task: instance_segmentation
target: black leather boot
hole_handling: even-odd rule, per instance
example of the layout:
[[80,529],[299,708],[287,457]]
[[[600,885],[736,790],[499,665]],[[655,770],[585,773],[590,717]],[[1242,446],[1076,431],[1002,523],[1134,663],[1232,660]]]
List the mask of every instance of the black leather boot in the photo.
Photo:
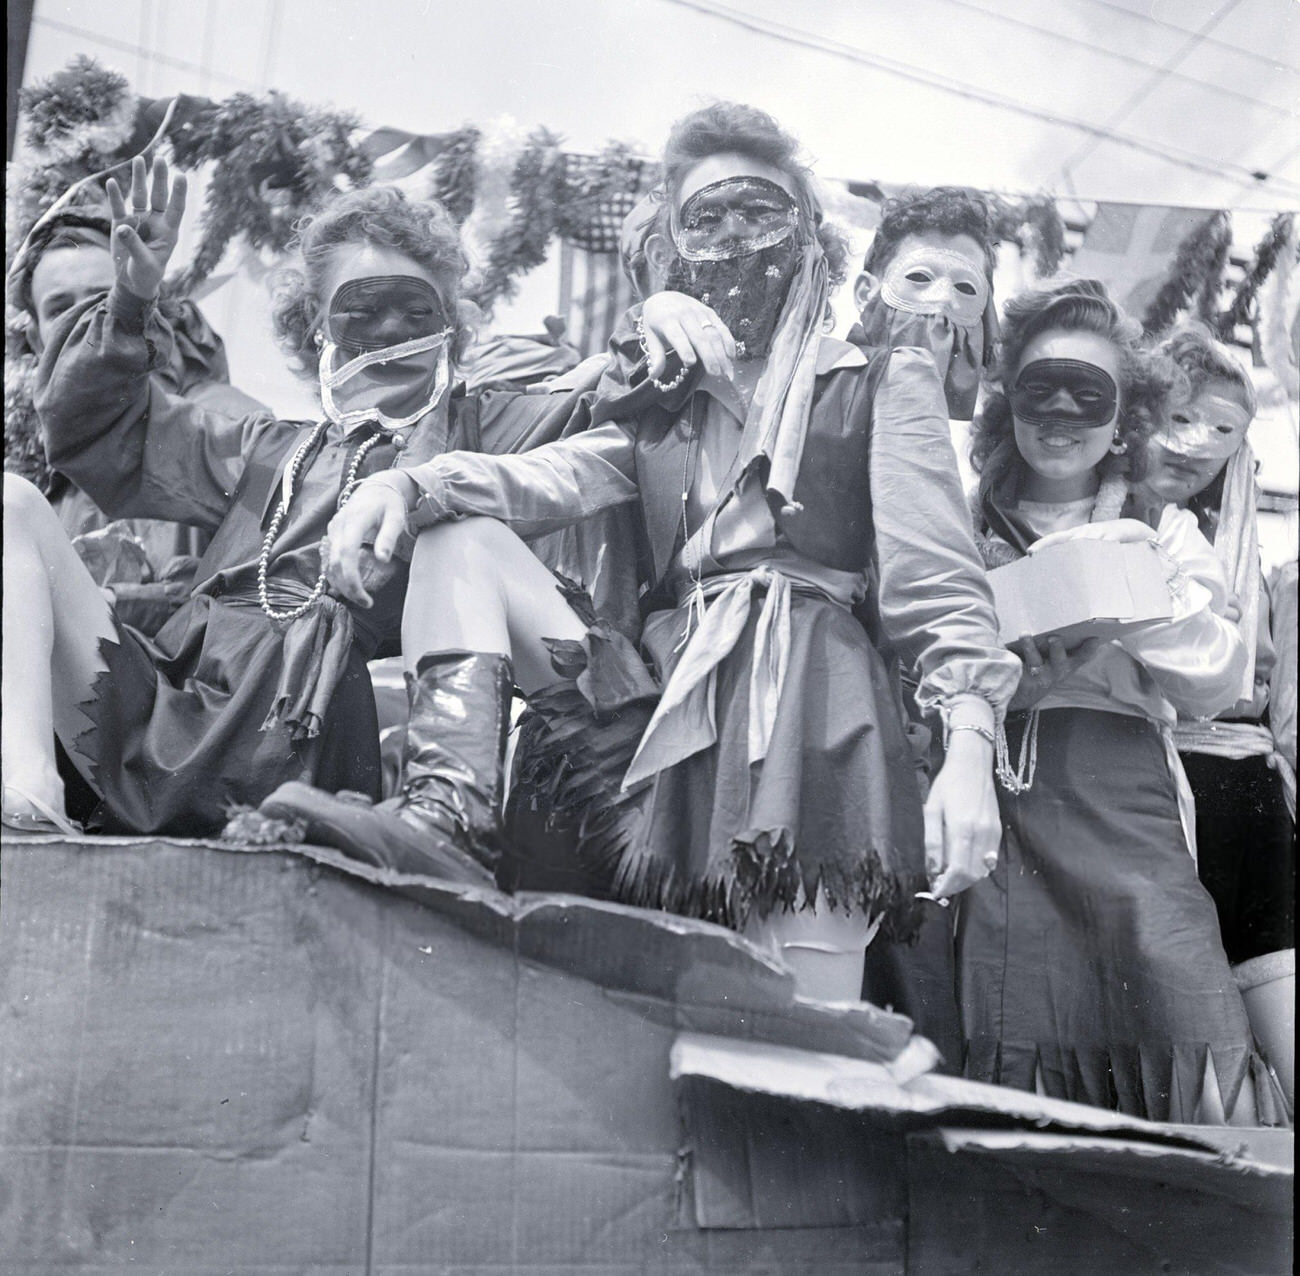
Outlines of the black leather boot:
[[402,793],[375,805],[356,794],[330,794],[295,781],[281,786],[259,808],[264,816],[304,823],[306,842],[335,848],[358,860],[399,871],[489,886],[501,851],[501,810],[505,748],[513,683],[510,660],[502,655],[452,650],[427,655],[420,659],[415,675],[407,675],[410,714],[403,757]]

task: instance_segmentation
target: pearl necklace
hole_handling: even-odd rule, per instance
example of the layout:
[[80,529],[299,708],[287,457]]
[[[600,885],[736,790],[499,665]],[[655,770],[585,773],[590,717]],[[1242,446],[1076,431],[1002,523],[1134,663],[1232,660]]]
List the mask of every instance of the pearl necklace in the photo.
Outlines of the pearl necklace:
[[[261,548],[258,565],[258,591],[261,608],[270,620],[280,622],[293,621],[306,614],[316,603],[324,592],[327,581],[324,549],[326,537],[321,540],[321,571],[313,588],[304,603],[286,611],[278,612],[271,606],[268,593],[268,579],[271,550],[289,509],[291,498],[306,458],[318,444],[329,424],[328,418],[319,422],[308,438],[296,449],[286,469],[286,478],[280,500]],[[384,438],[383,434],[377,433],[359,445],[348,467],[336,507],[340,509],[352,494],[359,481],[357,477],[361,463],[370,450]]]

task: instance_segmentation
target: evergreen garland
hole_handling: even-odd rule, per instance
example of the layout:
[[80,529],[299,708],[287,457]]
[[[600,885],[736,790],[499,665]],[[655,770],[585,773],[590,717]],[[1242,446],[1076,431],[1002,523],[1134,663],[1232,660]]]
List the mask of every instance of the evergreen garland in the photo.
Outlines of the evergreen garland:
[[1180,311],[1193,296],[1206,286],[1207,280],[1213,277],[1227,220],[1226,212],[1217,212],[1208,216],[1185,236],[1176,253],[1167,278],[1145,312],[1142,321],[1144,331],[1151,336],[1160,335],[1174,324]]
[[33,402],[34,379],[38,360],[31,354],[6,353],[4,363],[4,469],[26,478],[44,492],[48,489],[53,473],[46,460],[40,425]]
[[[21,90],[20,104],[25,124],[25,139],[37,162],[24,166],[21,180],[8,183],[10,195],[17,203],[15,222],[19,237],[73,184],[111,166],[132,134],[138,105],[124,76],[101,67],[94,59],[80,54],[62,70]],[[79,196],[76,202],[89,202],[102,197],[102,190],[90,189]]]
[[479,129],[468,125],[450,136],[445,146],[434,161],[429,195],[441,203],[458,227],[463,224],[474,207],[477,183],[477,152],[481,134]]
[[617,251],[622,220],[632,209],[643,192],[652,186],[657,176],[657,167],[636,156],[625,143],[611,142],[595,156],[570,156],[565,166],[561,201],[557,209],[556,230],[561,237],[579,247],[596,252]]
[[1065,227],[1054,199],[1046,195],[1039,195],[1027,199],[1023,206],[1023,222],[1032,240],[1035,253],[1036,272],[1040,278],[1047,278],[1055,274],[1063,259],[1065,248]]
[[1047,195],[1036,195],[1014,202],[996,194],[987,194],[985,198],[989,206],[993,238],[996,243],[1015,243],[1022,252],[1033,247],[1036,275],[1044,278],[1053,275],[1060,266],[1065,250],[1065,228],[1054,199]]
[[240,92],[219,104],[173,139],[175,166],[190,170],[207,161],[216,161],[202,212],[202,237],[193,259],[181,276],[180,287],[187,292],[213,271],[233,238],[241,235],[251,247],[283,252],[291,240],[297,220],[316,209],[335,189],[365,185],[373,163],[351,139],[360,122],[353,114],[308,108],[274,91],[262,99]]
[[1207,253],[1207,268],[1196,295],[1196,311],[1199,318],[1212,328],[1216,326],[1219,310],[1219,305],[1232,239],[1230,218],[1226,212],[1216,215],[1211,246]]
[[1256,248],[1253,260],[1241,280],[1229,306],[1219,318],[1218,329],[1221,338],[1230,339],[1238,325],[1251,322],[1254,316],[1255,305],[1260,287],[1276,266],[1279,256],[1290,236],[1294,220],[1293,213],[1280,213],[1273,218],[1266,233]]
[[473,299],[487,311],[496,301],[514,296],[518,289],[517,276],[545,261],[550,238],[557,223],[557,210],[563,197],[563,158],[559,149],[559,137],[543,127],[530,134],[524,150],[516,162],[511,181],[512,214],[509,223],[492,244],[482,282]]

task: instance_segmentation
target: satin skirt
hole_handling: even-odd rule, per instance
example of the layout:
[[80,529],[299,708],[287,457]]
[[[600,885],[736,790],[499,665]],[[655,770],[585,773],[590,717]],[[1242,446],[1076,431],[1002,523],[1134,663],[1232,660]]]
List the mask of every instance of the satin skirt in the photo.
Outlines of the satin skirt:
[[[1194,1122],[1210,1069],[1229,1113],[1248,1074],[1254,1081],[1259,1124],[1288,1123],[1280,1092],[1255,1050],[1246,1014],[1225,955],[1213,902],[1200,883],[1181,830],[1175,787],[1155,725],[1134,716],[1062,708],[1040,714],[1037,773],[1030,791],[1018,797],[999,791],[1004,831],[1003,851],[995,873],[963,895],[957,935],[957,965],[967,1076],[1162,1121]],[[1016,716],[1007,726],[1014,757],[1025,719]]]

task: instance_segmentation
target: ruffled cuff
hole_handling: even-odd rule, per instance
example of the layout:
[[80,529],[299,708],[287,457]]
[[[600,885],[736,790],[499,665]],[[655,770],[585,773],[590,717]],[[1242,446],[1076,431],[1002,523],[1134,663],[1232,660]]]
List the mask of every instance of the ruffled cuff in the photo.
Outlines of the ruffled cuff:
[[993,729],[1003,725],[1009,703],[1019,684],[1022,668],[1020,660],[1013,652],[1003,650],[1001,659],[995,662],[985,659],[950,662],[923,680],[916,694],[916,701],[923,713],[937,712],[943,720],[946,734],[956,722],[970,723]]

